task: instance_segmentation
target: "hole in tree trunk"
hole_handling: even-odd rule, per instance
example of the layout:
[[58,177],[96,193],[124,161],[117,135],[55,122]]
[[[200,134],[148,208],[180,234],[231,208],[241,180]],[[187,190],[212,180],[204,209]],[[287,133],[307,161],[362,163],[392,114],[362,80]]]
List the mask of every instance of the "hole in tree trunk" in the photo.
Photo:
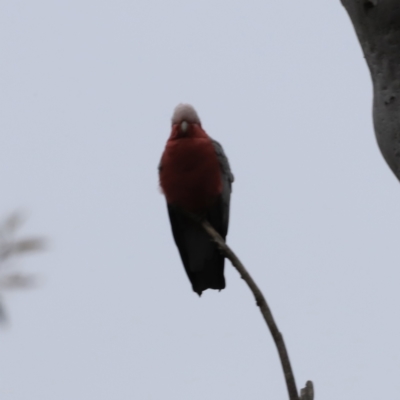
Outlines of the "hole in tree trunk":
[[364,9],[366,13],[370,13],[368,12],[372,10],[370,9],[372,9],[376,6],[375,1],[370,0],[366,0],[364,3]]

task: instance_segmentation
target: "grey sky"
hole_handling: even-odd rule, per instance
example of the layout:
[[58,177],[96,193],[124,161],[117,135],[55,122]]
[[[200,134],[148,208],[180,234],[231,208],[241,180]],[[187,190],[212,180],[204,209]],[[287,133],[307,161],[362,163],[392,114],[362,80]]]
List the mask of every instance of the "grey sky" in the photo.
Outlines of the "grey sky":
[[16,208],[31,212],[23,233],[44,234],[51,240],[48,252],[19,260],[25,270],[41,274],[42,287],[6,297],[12,326],[0,332],[0,396],[1,400],[216,399],[287,399],[287,395],[276,350],[247,287],[227,262],[227,289],[220,293],[207,291],[200,300],[192,291],[171,235],[164,199],[158,190],[157,165],[169,133],[171,112],[178,102],[193,103],[208,133],[223,144],[235,175],[228,240],[264,291],[287,343],[299,387],[312,378],[319,400],[396,398],[400,385],[398,228],[400,220],[400,187],[379,153],[372,130],[370,77],[350,22],[339,1],[239,1],[42,1],[20,1],[0,3],[0,153],[1,211],[3,217]]

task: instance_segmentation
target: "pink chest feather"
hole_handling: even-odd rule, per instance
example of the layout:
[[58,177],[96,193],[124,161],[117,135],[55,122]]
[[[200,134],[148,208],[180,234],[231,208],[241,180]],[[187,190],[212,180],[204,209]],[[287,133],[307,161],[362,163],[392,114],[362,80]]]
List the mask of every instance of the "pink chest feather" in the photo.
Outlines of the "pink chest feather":
[[189,211],[201,211],[206,209],[211,206],[222,191],[222,186],[221,173],[217,157],[211,141],[207,136],[200,138],[182,138],[168,141],[167,145],[162,157],[162,168],[160,172],[160,183],[168,203],[179,206]]

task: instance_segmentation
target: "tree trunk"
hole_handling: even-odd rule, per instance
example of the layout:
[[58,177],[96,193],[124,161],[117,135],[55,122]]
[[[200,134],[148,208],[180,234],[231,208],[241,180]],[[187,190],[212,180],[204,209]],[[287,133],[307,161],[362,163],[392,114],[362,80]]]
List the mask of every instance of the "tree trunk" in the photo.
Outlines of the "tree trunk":
[[400,0],[341,0],[351,19],[364,53],[371,75],[374,93],[373,108],[373,116],[375,132],[378,144],[384,158],[396,176],[400,181]]

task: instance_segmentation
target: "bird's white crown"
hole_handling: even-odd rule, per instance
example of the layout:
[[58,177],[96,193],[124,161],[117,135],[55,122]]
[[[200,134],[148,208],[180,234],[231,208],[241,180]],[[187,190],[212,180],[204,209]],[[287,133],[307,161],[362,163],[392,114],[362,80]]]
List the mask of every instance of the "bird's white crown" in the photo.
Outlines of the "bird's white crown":
[[172,118],[172,125],[177,124],[183,121],[185,121],[189,123],[194,123],[199,124],[201,123],[197,113],[195,109],[189,104],[184,104],[182,103],[177,105],[174,111]]

